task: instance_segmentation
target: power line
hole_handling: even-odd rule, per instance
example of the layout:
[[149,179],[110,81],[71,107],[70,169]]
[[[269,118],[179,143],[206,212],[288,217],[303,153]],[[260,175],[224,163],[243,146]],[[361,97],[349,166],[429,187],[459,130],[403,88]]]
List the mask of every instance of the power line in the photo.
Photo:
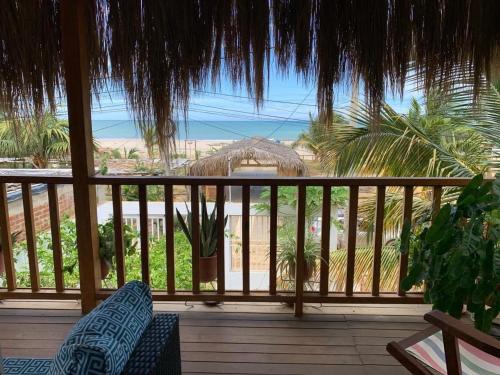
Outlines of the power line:
[[[214,92],[201,90],[193,90],[194,92],[198,92],[219,96],[223,96],[239,98],[244,99],[255,100],[255,98],[249,96],[245,96],[233,94],[230,94]],[[319,107],[315,104],[304,103],[300,103],[288,101],[269,99],[261,99],[264,101],[283,104],[290,104],[294,105],[307,106],[316,108]]]
[[[281,128],[285,125],[288,120],[293,116],[298,109],[300,105],[300,104],[296,106],[296,108],[292,112],[288,118],[286,118],[280,126],[279,126],[272,132],[266,137],[269,138],[274,134]],[[303,102],[307,99],[312,92],[313,90],[313,88],[312,88],[302,101]]]

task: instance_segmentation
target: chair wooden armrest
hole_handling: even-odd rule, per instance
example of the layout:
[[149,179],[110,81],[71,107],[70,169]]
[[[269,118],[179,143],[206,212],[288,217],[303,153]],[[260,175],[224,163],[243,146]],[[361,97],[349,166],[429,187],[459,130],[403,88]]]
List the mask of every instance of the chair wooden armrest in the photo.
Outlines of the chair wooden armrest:
[[412,346],[440,331],[442,332],[446,363],[446,367],[448,375],[458,375],[462,374],[458,339],[471,345],[482,351],[500,359],[500,342],[491,336],[477,330],[472,326],[464,323],[450,316],[439,311],[433,311],[424,315],[424,319],[433,325],[433,326],[426,329],[398,342],[392,342],[387,345],[387,351],[393,356],[406,368],[413,374],[418,375],[431,375],[433,373],[411,354],[407,352],[407,349]]
[[415,375],[433,375],[433,373],[428,369],[416,358],[406,351],[407,348],[419,342],[439,331],[436,327],[430,327],[426,329],[400,341],[399,342],[393,341],[388,344],[386,348],[389,353],[395,358],[408,370]]
[[472,326],[464,323],[440,311],[433,311],[424,315],[424,319],[444,332],[448,333],[452,336],[464,341],[480,350],[496,357],[500,358],[500,341],[491,336],[476,329]]

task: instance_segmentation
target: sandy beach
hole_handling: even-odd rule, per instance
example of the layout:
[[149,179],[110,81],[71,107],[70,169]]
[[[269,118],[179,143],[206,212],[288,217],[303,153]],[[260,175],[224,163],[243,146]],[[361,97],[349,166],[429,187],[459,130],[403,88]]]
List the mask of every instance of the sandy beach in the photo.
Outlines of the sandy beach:
[[[184,157],[190,159],[195,159],[197,152],[199,157],[204,157],[228,144],[235,142],[235,140],[176,140],[176,150],[180,157]],[[115,138],[111,139],[97,139],[100,151],[110,151],[117,148],[122,153],[124,149],[129,150],[134,148],[139,151],[140,156],[146,158],[147,154],[146,148],[143,140],[139,138]],[[295,150],[306,159],[311,159],[312,155],[309,151],[301,148]],[[283,144],[291,145],[293,141],[282,141]]]

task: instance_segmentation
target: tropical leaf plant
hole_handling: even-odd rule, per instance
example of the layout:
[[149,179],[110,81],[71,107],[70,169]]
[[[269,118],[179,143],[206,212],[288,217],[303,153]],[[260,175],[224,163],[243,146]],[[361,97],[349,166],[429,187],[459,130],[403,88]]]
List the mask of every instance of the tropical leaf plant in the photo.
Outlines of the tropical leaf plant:
[[70,146],[69,137],[69,128],[67,122],[59,121],[51,112],[47,112],[40,116],[22,121],[4,121],[0,122],[0,156],[21,158],[22,157],[29,157],[32,163],[35,168],[47,168],[51,159],[65,160],[69,155]]
[[401,239],[401,252],[406,253],[411,250],[413,254],[408,275],[402,282],[402,289],[408,290],[415,285],[425,284],[425,302],[433,304],[433,308],[446,312],[458,319],[462,316],[463,305],[467,304],[467,310],[474,314],[474,323],[476,328],[488,333],[492,323],[500,311],[500,177],[493,181],[484,182],[482,175],[478,175],[465,187],[454,204],[445,204],[440,210],[433,222],[429,222],[417,227],[412,231],[410,223],[405,223]]
[[[361,104],[345,117],[340,117],[328,127],[318,121],[312,121],[308,135],[305,139],[312,143],[324,171],[331,175],[346,176],[439,177],[471,177],[500,167],[500,126],[500,95],[497,86],[484,86],[476,102],[472,102],[474,97],[469,86],[461,85],[452,88],[446,92],[431,93],[423,104],[414,98],[407,114],[401,114],[387,104],[383,105],[380,115],[375,119],[367,106]],[[397,233],[401,228],[404,195],[402,189],[388,188],[387,192],[385,229]],[[373,228],[375,214],[375,192],[360,195],[360,220],[366,229]],[[419,188],[414,191],[414,217],[428,216],[432,205],[432,189]],[[444,188],[442,203],[452,202],[458,197],[457,188]]]
[[[314,219],[320,215],[322,207],[323,188],[318,186],[308,186],[306,189],[306,201],[305,210],[306,224],[309,226]],[[293,186],[279,186],[277,195],[279,214],[282,216],[288,216],[297,208],[297,188]],[[347,189],[344,187],[333,187],[331,190],[331,204],[335,207],[343,207],[347,200]],[[269,212],[270,208],[270,191],[269,187],[265,187],[260,194],[260,198],[261,202],[254,205],[254,208],[259,212]]]
[[[109,219],[104,223],[98,225],[99,245],[99,253],[100,257],[108,262],[112,266],[114,266],[114,260],[116,253],[115,233],[113,220]],[[137,249],[137,232],[129,225],[123,223],[123,242],[126,255],[132,255]]]
[[[354,291],[359,292],[366,292],[371,291],[373,277],[374,249],[371,247],[356,248],[355,265],[353,284]],[[398,289],[399,277],[399,265],[400,255],[398,249],[392,246],[384,246],[381,252],[381,270],[379,287],[381,291],[393,292]],[[330,256],[329,285],[329,289],[336,292],[345,292],[347,276],[347,249],[344,248],[331,251]]]
[[[201,194],[201,222],[199,227],[200,231],[200,257],[209,257],[214,255],[217,251],[218,233],[217,210],[215,204],[211,214],[208,213],[206,198],[204,194]],[[192,233],[193,233],[192,227],[193,217],[186,203],[187,214],[185,219],[178,209],[176,211],[178,222],[182,230],[186,236],[190,244],[193,245]],[[226,215],[224,219],[224,228],[226,227],[228,216]]]

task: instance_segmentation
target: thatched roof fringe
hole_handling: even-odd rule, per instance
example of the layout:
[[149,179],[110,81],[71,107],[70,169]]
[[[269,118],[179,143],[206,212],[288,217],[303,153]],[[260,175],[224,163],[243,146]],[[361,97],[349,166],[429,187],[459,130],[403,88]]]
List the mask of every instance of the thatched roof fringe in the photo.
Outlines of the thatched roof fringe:
[[195,162],[190,168],[190,175],[199,176],[227,176],[229,168],[233,170],[239,167],[244,160],[252,160],[265,161],[277,166],[278,170],[287,171],[289,175],[303,176],[307,175],[307,168],[300,156],[290,147],[259,137],[241,140],[228,145],[222,148],[214,154]]
[[[402,94],[410,64],[420,84],[426,90],[445,85],[459,72],[472,73],[476,94],[484,77],[489,80],[491,61],[500,41],[500,0],[306,0],[302,1],[282,0],[194,0],[172,1],[148,0],[93,0],[89,2],[89,32],[90,72],[94,92],[99,92],[107,82],[124,89],[128,103],[139,124],[156,124],[160,141],[174,133],[171,123],[176,109],[187,112],[191,90],[204,88],[209,84],[218,85],[223,77],[228,77],[235,86],[243,86],[255,100],[257,107],[262,104],[266,79],[272,54],[281,74],[294,70],[305,80],[317,84],[317,102],[323,118],[331,119],[335,85],[351,80],[362,82],[370,106],[376,111],[384,97],[386,87]],[[0,103],[8,113],[15,115],[41,110],[47,104],[54,110],[59,92],[64,92],[63,67],[61,55],[59,0],[42,0],[36,1],[8,0],[0,8]]]

